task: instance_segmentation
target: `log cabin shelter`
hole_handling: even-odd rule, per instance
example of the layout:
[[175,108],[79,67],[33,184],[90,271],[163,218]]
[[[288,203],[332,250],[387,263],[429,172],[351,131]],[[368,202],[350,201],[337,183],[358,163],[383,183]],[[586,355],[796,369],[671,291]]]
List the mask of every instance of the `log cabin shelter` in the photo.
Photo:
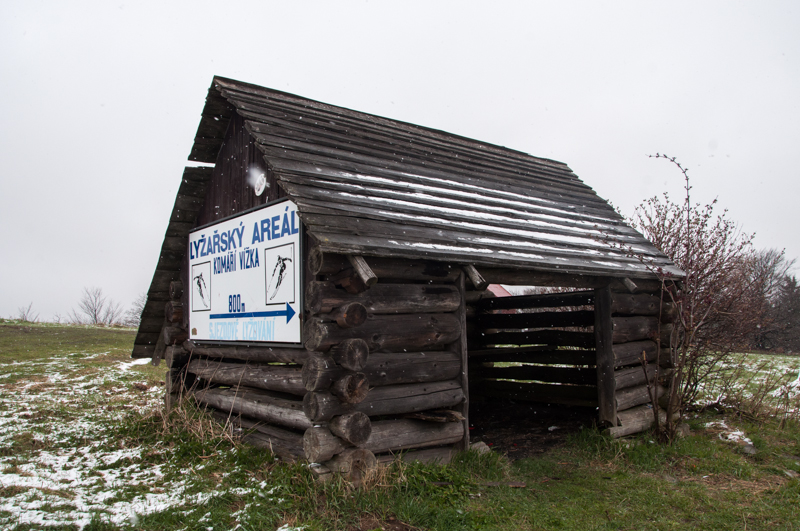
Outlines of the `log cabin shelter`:
[[[321,470],[357,471],[405,451],[404,456],[445,461],[453,450],[469,448],[469,400],[526,400],[597,408],[598,421],[617,436],[644,430],[654,419],[641,359],[646,356],[649,383],[658,389],[668,375],[669,356],[656,340],[669,334],[673,309],[661,304],[662,278],[679,278],[684,274],[563,163],[428,128],[359,112],[227,78],[213,78],[189,159],[197,164],[185,167],[135,341],[133,357],[167,361],[167,403],[186,393],[222,418],[233,418],[249,442],[271,448],[276,454],[323,464]],[[494,284],[551,287],[550,293],[496,298],[487,286]]]

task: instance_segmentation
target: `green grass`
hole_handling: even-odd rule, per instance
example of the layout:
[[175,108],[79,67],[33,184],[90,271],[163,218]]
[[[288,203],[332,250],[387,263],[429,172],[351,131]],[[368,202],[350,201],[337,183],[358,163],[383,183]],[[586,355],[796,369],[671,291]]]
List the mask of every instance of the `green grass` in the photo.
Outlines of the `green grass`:
[[[510,463],[501,455],[459,454],[449,467],[396,464],[382,471],[359,490],[338,479],[319,484],[305,465],[280,463],[267,452],[233,442],[212,425],[203,412],[187,404],[165,418],[159,410],[163,395],[163,366],[129,365],[133,333],[125,330],[2,322],[0,326],[0,527],[19,530],[46,529],[179,529],[207,531],[211,529],[275,530],[284,525],[314,530],[568,530],[800,529],[800,480],[789,478],[791,472],[800,473],[800,426],[791,422],[780,428],[776,420],[755,421],[708,411],[690,419],[691,435],[667,446],[656,444],[647,433],[627,441],[614,441],[589,428],[573,436],[566,444],[543,455]],[[721,440],[719,420],[746,433],[758,451],[747,455],[740,444]],[[507,487],[509,482],[525,482],[526,488]]]

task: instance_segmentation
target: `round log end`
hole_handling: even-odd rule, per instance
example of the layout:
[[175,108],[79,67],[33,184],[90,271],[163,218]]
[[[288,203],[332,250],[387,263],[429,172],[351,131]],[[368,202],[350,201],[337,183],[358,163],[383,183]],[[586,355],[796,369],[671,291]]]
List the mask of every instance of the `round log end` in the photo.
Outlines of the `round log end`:
[[306,430],[303,437],[303,448],[306,459],[312,463],[320,463],[332,459],[337,453],[342,451],[343,446],[331,433],[328,429],[320,427],[313,427]]
[[372,432],[372,425],[368,416],[362,412],[353,412],[341,416],[335,417],[329,422],[329,429],[335,435],[356,446],[363,446],[368,440]]
[[364,480],[368,477],[369,473],[377,468],[377,460],[372,452],[368,450],[359,448],[346,449],[329,462],[325,463],[332,471],[341,473],[356,486],[360,486]]
[[345,369],[353,371],[359,371],[363,369],[368,361],[369,353],[369,345],[364,339],[358,338],[354,338],[345,340],[331,350],[331,354],[335,361]]
[[304,365],[302,371],[302,381],[306,390],[311,391],[317,391],[327,389],[332,382],[331,375],[342,371],[337,369],[335,362],[331,357],[325,356],[313,356],[308,359]]
[[365,374],[361,373],[352,373],[344,376],[332,384],[330,389],[332,394],[340,399],[343,403],[350,404],[355,404],[359,403],[365,399],[369,390],[369,383]]
[[321,421],[321,411],[322,409],[318,393],[314,392],[308,392],[303,399],[303,411],[307,418],[313,422],[317,422]]
[[329,348],[322,348],[324,341],[324,331],[320,322],[314,319],[310,319],[305,322],[303,333],[304,341],[304,347],[310,351],[325,351]]
[[339,326],[343,328],[352,328],[363,324],[367,318],[367,310],[363,304],[357,302],[353,302],[340,307],[336,313],[336,321]]

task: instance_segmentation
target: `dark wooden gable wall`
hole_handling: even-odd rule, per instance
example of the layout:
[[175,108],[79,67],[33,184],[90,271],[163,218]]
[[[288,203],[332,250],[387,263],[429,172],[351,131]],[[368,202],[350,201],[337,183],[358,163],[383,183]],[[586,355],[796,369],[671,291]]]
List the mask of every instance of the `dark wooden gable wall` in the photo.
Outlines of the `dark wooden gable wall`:
[[[238,114],[234,113],[230,120],[224,140],[217,157],[203,203],[195,223],[195,228],[276,200],[287,196],[282,188],[278,186],[273,172],[267,168],[263,155],[256,147],[255,142],[251,135],[246,131],[244,121]],[[256,196],[253,187],[248,182],[250,169],[265,173],[268,185],[261,196]],[[180,278],[184,286],[188,286],[189,257],[185,255],[181,269]],[[189,308],[188,290],[184,290],[182,301],[184,307]],[[189,313],[184,312],[184,326],[188,327]]]
[[[266,166],[262,153],[256,147],[254,138],[246,131],[243,118],[235,112],[231,118],[221,149],[218,154],[209,187],[195,226],[201,226],[264,204],[286,196],[285,192],[279,187],[273,174]],[[252,185],[248,184],[248,175],[251,168],[258,172],[266,174],[268,187],[261,196],[256,196]]]

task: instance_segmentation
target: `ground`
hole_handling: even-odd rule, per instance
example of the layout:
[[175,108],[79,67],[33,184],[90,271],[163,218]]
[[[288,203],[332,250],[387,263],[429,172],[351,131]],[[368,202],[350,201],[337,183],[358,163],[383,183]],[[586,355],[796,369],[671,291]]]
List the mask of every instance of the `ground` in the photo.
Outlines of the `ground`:
[[394,464],[358,489],[338,480],[319,485],[305,465],[278,463],[268,452],[236,443],[192,405],[162,415],[164,368],[130,359],[133,330],[22,324],[0,320],[0,528],[21,531],[36,529],[86,531],[128,529],[198,531],[228,530],[307,531],[409,531],[597,529],[800,530],[800,400],[793,383],[800,368],[800,358],[744,356],[742,366],[751,367],[741,389],[758,391],[759,382],[775,381],[777,395],[768,394],[771,409],[789,397],[787,416],[748,417],[724,402],[687,418],[692,433],[670,445],[658,445],[648,433],[622,441],[606,438],[593,428],[594,410],[505,402],[473,402],[471,438],[491,444],[494,451],[484,455],[473,452],[458,454],[450,466]]
[[570,435],[574,435],[584,429],[591,429],[598,415],[595,408],[561,406],[538,403],[515,402],[507,400],[489,399],[485,401],[472,401],[470,408],[470,442],[482,441],[496,451],[506,455],[512,460],[522,459],[542,454],[553,448],[564,444]]

